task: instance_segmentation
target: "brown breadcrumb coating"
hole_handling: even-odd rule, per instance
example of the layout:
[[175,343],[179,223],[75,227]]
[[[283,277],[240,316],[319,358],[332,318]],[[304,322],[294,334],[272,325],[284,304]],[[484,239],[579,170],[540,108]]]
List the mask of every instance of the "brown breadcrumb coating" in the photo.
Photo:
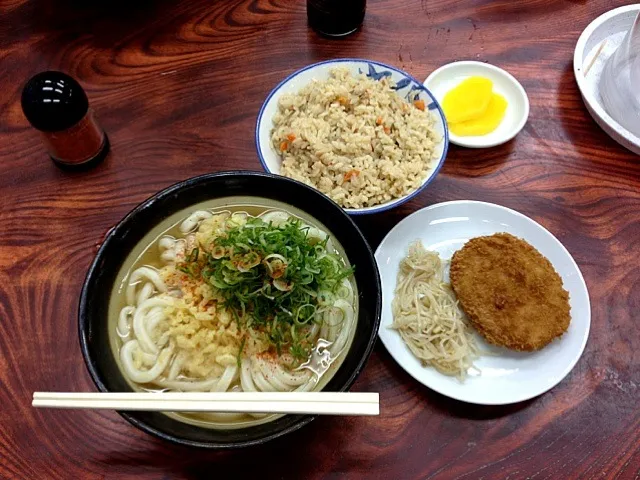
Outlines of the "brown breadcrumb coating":
[[489,236],[473,238],[453,255],[450,272],[451,284],[463,308],[473,325],[488,342],[515,350],[526,351],[539,350],[566,331],[570,322],[569,294],[563,287],[562,280],[549,261],[533,247],[525,241],[507,233],[500,233]]

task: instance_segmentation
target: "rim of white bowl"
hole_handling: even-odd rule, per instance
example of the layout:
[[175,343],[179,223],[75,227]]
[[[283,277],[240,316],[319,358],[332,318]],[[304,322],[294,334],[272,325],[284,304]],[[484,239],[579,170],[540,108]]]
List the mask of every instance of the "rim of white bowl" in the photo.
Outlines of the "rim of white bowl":
[[408,73],[390,65],[377,61],[359,58],[339,58],[314,63],[293,72],[280,82],[273,88],[263,103],[258,114],[255,131],[255,143],[259,160],[264,170],[269,173],[280,175],[279,171],[275,172],[268,168],[260,145],[260,126],[262,122],[264,111],[271,98],[286,84],[303,72],[322,65],[333,63],[368,63],[394,71],[410,79],[423,91],[430,97],[431,101],[430,105],[434,104],[442,121],[444,129],[443,146],[442,154],[431,174],[417,189],[407,195],[378,206],[366,207],[355,209],[342,207],[350,215],[361,215],[378,213],[392,209],[412,199],[424,190],[435,178],[439,172],[447,156],[450,140],[448,126],[442,109],[436,98],[424,84]]
[[506,70],[493,64],[478,61],[468,60],[461,60],[448,63],[436,69],[425,79],[424,84],[428,84],[433,79],[444,71],[457,66],[474,66],[491,70],[505,77],[516,89],[524,101],[524,107],[522,116],[512,131],[507,135],[495,141],[483,143],[468,143],[463,139],[466,137],[460,137],[452,135],[450,141],[456,145],[468,148],[491,148],[506,143],[511,140],[522,131],[528,119],[530,112],[530,104],[527,92],[520,82],[510,73]]
[[608,20],[623,13],[630,11],[640,11],[640,3],[637,3],[612,9],[595,18],[582,32],[576,44],[574,52],[573,65],[574,75],[584,103],[591,112],[591,117],[597,116],[593,119],[598,123],[603,122],[620,138],[616,138],[601,125],[601,128],[612,138],[626,148],[630,149],[632,148],[621,142],[623,141],[632,144],[636,149],[640,147],[640,138],[635,135],[620,124],[612,117],[611,117],[596,99],[586,90],[585,85],[587,82],[582,70],[586,44],[598,27]]

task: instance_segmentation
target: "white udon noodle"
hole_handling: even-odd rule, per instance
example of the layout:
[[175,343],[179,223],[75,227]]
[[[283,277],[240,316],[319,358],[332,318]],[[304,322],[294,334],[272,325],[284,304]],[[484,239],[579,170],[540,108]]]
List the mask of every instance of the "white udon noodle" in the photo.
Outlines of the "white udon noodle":
[[404,342],[410,350],[423,364],[432,366],[442,373],[464,380],[469,369],[473,368],[473,361],[478,355],[478,349],[464,315],[450,286],[443,281],[443,269],[441,261],[437,253],[426,250],[420,241],[415,241],[409,248],[408,254],[400,263],[395,293],[392,303],[393,322],[391,328],[397,330]]
[[[278,362],[269,362],[257,354],[241,357],[239,368],[236,362],[226,366],[221,376],[206,378],[188,378],[181,374],[181,365],[185,357],[166,332],[165,323],[168,319],[165,308],[173,303],[181,292],[169,291],[157,269],[149,266],[141,266],[131,273],[126,286],[126,306],[120,310],[117,326],[117,333],[121,340],[120,358],[124,374],[133,383],[164,390],[189,392],[200,391],[222,392],[227,391],[310,391],[318,384],[319,379],[342,352],[348,342],[356,321],[354,307],[355,297],[351,282],[346,278],[338,289],[333,306],[320,314],[311,330],[315,346],[308,361],[295,369],[291,369]],[[188,235],[196,230],[202,221],[213,216],[211,212],[202,210],[193,213],[179,225],[179,231],[187,237],[178,239],[168,236],[161,237],[158,242],[161,262],[166,266],[174,264],[185,256],[194,238]],[[289,220],[291,215],[282,211],[270,211],[259,215],[263,220],[277,226]],[[243,414],[212,414],[204,415],[212,421],[232,421],[242,418]],[[305,225],[308,229],[308,238],[323,242],[328,234],[317,228]],[[334,251],[330,238],[327,242],[327,251]],[[141,368],[136,366],[135,357],[142,363]],[[258,419],[267,415],[252,414]]]

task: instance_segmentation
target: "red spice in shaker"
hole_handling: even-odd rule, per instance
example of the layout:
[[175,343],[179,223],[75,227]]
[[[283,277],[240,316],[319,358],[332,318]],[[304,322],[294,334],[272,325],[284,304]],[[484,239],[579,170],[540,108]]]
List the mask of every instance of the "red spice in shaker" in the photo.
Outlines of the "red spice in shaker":
[[38,74],[29,80],[23,90],[21,102],[24,114],[32,126],[40,131],[51,158],[58,166],[68,169],[88,168],[100,162],[107,154],[110,143],[105,133],[96,122],[93,111],[89,106],[87,97],[81,86],[71,77],[61,72],[49,71]]

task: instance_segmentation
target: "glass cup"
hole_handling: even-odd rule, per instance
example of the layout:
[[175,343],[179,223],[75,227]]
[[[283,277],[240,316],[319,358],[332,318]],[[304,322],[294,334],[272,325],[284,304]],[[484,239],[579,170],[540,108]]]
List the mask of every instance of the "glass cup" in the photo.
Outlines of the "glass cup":
[[640,138],[640,14],[638,14],[633,25],[624,38],[621,44],[606,62],[600,80],[599,88],[604,107],[608,114],[621,125]]
[[366,0],[307,0],[307,13],[309,25],[315,30],[323,35],[335,37],[344,36],[354,32],[361,26],[365,15],[366,5]]

